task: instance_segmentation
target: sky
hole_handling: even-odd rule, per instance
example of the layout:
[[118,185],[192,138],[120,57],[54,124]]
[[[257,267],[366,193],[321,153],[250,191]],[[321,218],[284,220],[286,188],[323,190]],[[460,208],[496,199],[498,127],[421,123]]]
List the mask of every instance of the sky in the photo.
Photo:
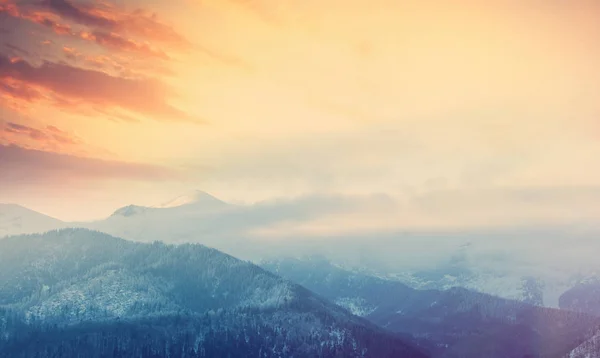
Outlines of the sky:
[[[415,225],[422,227],[499,225],[599,219],[600,213],[600,39],[600,2],[593,0],[392,1],[388,0],[0,0],[0,202],[16,203],[64,220],[89,220],[107,216],[117,208],[128,204],[153,205],[198,188],[232,203],[250,203],[281,198],[384,195],[396,201],[395,209],[383,208],[385,219],[376,214],[352,218],[368,226]],[[300,232],[319,226],[318,222],[279,230]],[[331,225],[345,226],[345,219],[320,217]]]

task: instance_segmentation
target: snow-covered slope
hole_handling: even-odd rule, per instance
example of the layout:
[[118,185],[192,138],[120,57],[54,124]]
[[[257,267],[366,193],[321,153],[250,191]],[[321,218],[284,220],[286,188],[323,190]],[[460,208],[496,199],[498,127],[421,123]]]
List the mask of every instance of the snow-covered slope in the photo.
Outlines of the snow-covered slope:
[[203,191],[197,190],[177,197],[171,200],[152,207],[159,208],[172,208],[186,206],[194,206],[196,210],[200,209],[211,210],[223,208],[228,206],[228,204]]
[[230,232],[236,232],[245,221],[241,213],[246,212],[247,208],[235,206],[224,202],[206,193],[200,191],[196,191],[189,194],[178,197],[166,203],[153,206],[146,206],[130,205],[118,209],[109,217],[103,220],[92,222],[74,224],[73,226],[86,228],[103,232],[130,240],[141,242],[147,242],[160,241],[168,243],[200,243],[215,247],[233,253],[227,249],[232,247],[229,241],[219,240]]
[[564,358],[600,358],[600,331],[598,331],[590,338],[586,340],[566,355],[565,354]]
[[38,233],[65,227],[65,223],[61,221],[15,204],[0,204],[0,239],[6,236],[30,233]]
[[203,191],[193,191],[193,192],[180,196],[165,203],[151,206],[146,206],[130,205],[117,209],[108,219],[113,221],[120,217],[144,217],[145,214],[152,214],[157,217],[162,217],[187,214],[201,215],[205,214],[219,212],[235,207],[218,199]]

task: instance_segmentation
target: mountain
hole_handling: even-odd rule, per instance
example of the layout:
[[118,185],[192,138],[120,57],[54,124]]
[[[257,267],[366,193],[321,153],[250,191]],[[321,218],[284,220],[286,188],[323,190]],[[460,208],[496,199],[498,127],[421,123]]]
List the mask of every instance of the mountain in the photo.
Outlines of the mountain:
[[6,236],[16,235],[28,233],[38,233],[61,228],[66,227],[65,223],[59,220],[42,214],[18,205],[12,204],[0,204],[0,239]]
[[[600,279],[596,273],[581,279],[577,284],[560,295],[559,304],[562,309],[585,313],[597,316],[600,316]],[[600,328],[591,337],[583,342],[569,353],[565,358],[600,358]]]
[[[578,281],[578,268],[574,269],[561,267],[561,261],[555,262],[551,265],[535,263],[528,260],[519,260],[516,253],[512,258],[508,252],[510,248],[514,247],[514,251],[519,251],[518,246],[509,246],[503,248],[490,250],[486,249],[487,244],[483,240],[475,243],[468,242],[464,244],[446,248],[446,257],[439,259],[433,264],[415,268],[379,270],[363,268],[365,272],[378,277],[401,282],[415,289],[423,289],[446,290],[456,287],[460,287],[512,300],[516,300],[535,305],[558,308],[560,295]],[[490,247],[497,238],[490,237]],[[446,237],[436,236],[441,243]]]
[[111,216],[111,218],[118,217],[131,217],[148,213],[155,213],[161,215],[191,213],[199,215],[224,210],[233,206],[216,198],[205,192],[197,190],[187,194],[180,196],[165,203],[153,206],[146,206],[130,205],[117,209]]
[[561,356],[589,337],[589,332],[600,324],[600,319],[585,314],[540,307],[517,301],[504,299],[459,288],[444,290],[415,290],[399,282],[386,280],[361,273],[348,271],[332,264],[325,259],[312,257],[305,259],[288,259],[263,262],[262,267],[302,285],[356,314],[390,330],[407,334],[432,342],[431,351],[438,357],[554,357]]
[[[549,289],[544,279],[518,272],[507,272],[508,270],[500,265],[490,268],[473,261],[472,244],[468,243],[459,246],[455,252],[449,254],[447,260],[442,260],[434,267],[403,271],[397,274],[388,275],[387,278],[397,280],[417,289],[447,290],[456,287],[460,287],[501,297],[541,306],[549,303],[544,294],[548,294]],[[509,267],[510,263],[504,263]]]
[[[525,272],[506,273],[503,269],[485,269],[475,265],[465,264],[459,267],[452,265],[440,265],[436,267],[417,270],[407,270],[396,273],[382,273],[372,270],[364,270],[374,276],[403,283],[413,288],[423,290],[429,289],[438,290],[446,290],[459,287],[500,297],[539,306],[558,307],[558,297],[569,285],[575,279],[571,278],[563,281],[555,277],[542,277],[529,275]],[[505,264],[510,267],[510,261]]]
[[563,357],[564,358],[600,358],[600,330],[598,330],[592,337],[586,340]]
[[381,357],[427,357],[420,348],[356,316],[301,287],[249,263],[201,245],[191,244],[175,246],[158,243],[147,244],[130,242],[100,233],[82,229],[64,229],[43,234],[10,237],[0,241],[0,357],[50,357],[54,356],[119,357],[143,356],[148,357]]
[[[595,259],[588,248],[596,241],[596,231],[564,227],[536,228],[517,228],[495,231],[491,230],[450,232],[381,232],[387,230],[377,227],[367,232],[329,233],[330,227],[351,225],[358,218],[378,216],[380,212],[394,212],[394,200],[385,196],[321,196],[317,195],[261,202],[251,205],[231,205],[201,191],[192,191],[161,204],[150,206],[130,205],[121,208],[105,219],[93,222],[46,225],[41,229],[22,221],[21,231],[12,231],[7,234],[39,232],[66,226],[87,228],[130,240],[144,242],[163,241],[169,243],[201,243],[241,258],[256,261],[271,257],[277,258],[292,255],[321,253],[337,263],[350,267],[359,268],[372,275],[402,282],[415,289],[446,290],[455,287],[459,287],[542,306],[559,307],[559,296],[579,282],[580,274],[597,268]],[[540,260],[539,247],[545,247],[545,254]]]
[[207,209],[215,209],[222,208],[226,207],[230,205],[203,191],[197,190],[180,196],[157,206],[157,208],[170,208],[186,206],[193,206],[197,208],[200,207]]
[[[339,195],[309,195],[292,198],[283,198],[263,201],[247,205],[236,205],[224,202],[210,195],[200,191],[195,191],[159,205],[149,206],[130,205],[117,210],[108,218],[93,222],[73,224],[76,226],[103,232],[132,241],[147,242],[158,240],[170,243],[201,243],[244,259],[258,260],[270,256],[281,257],[282,252],[288,255],[295,252],[321,252],[325,250],[334,254],[340,252],[339,245],[315,240],[301,240],[290,237],[288,226],[302,227],[316,221],[324,220],[327,227],[330,218],[342,215],[358,215],[363,212],[372,215],[381,211],[389,211],[396,205],[393,199],[380,195],[347,196]],[[361,245],[357,242],[353,248]]]
[[153,213],[159,215],[168,215],[190,213],[190,212],[198,215],[216,212],[232,207],[233,206],[216,198],[205,192],[197,190],[181,196],[161,204],[152,206],[148,206],[130,205],[117,209],[108,219],[123,217],[129,218],[130,217],[143,216],[144,214]]
[[581,281],[565,292],[560,297],[559,302],[560,308],[565,309],[592,314],[593,315],[600,316],[600,278],[594,276]]
[[[246,212],[245,208],[226,203],[202,191],[194,191],[159,205],[149,206],[130,205],[117,209],[112,215],[105,219],[92,222],[72,223],[73,227],[84,228],[102,232],[129,240],[141,242],[161,241],[172,244],[189,243],[200,243],[221,249],[236,248],[236,242],[243,242],[242,238],[236,238],[232,236],[229,240],[222,240],[224,235],[249,219],[244,218],[242,213]],[[233,255],[244,251],[226,250]]]
[[[104,232],[133,241],[150,242],[157,240],[173,243],[199,242],[241,258],[257,261],[271,257],[319,253],[338,263],[363,269],[374,275],[403,282],[413,288],[443,290],[459,287],[542,306],[559,307],[559,296],[577,282],[579,272],[594,268],[596,261],[587,250],[597,235],[595,230],[577,230],[571,227],[517,227],[513,228],[427,232],[423,231],[389,230],[374,223],[372,228],[353,231],[350,227],[356,222],[390,214],[398,210],[393,198],[374,196],[321,196],[317,195],[261,202],[250,205],[231,205],[198,190],[152,207],[131,205],[117,210],[107,219],[89,223],[80,223],[75,226]],[[542,246],[548,251],[542,258],[537,253]],[[342,226],[343,233],[336,232]]]

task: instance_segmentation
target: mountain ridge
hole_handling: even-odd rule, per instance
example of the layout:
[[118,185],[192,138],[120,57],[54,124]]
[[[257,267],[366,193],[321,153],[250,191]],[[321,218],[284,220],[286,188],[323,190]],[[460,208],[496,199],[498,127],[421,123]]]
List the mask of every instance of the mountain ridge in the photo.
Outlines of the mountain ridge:
[[152,206],[156,208],[170,208],[188,205],[201,204],[205,205],[218,206],[231,205],[204,191],[200,190],[195,190],[190,192],[186,193],[175,198],[158,205]]
[[[32,357],[35,352],[55,352],[59,349],[71,349],[76,352],[102,350],[97,340],[99,332],[106,332],[116,348],[140,352],[146,347],[155,352],[184,343],[185,358],[201,356],[202,349],[237,356],[257,356],[268,347],[277,347],[266,356],[272,357],[321,355],[327,357],[391,357],[402,356],[420,358],[427,356],[420,348],[329,302],[306,289],[252,264],[199,244],[168,245],[163,243],[136,243],[85,229],[62,229],[39,235],[14,236],[0,241],[0,306],[5,312],[0,324],[0,340],[8,336],[0,346],[0,356]],[[19,346],[34,345],[35,350],[20,354]],[[33,336],[40,337],[36,343],[29,340]],[[142,342],[134,337],[147,337]]]
[[415,290],[404,284],[354,272],[347,271],[320,257],[311,260],[286,259],[263,262],[262,267],[300,284],[382,327],[397,332],[405,333],[432,343],[430,347],[434,357],[452,358],[457,357],[522,357],[528,355],[532,357],[558,357],[577,346],[580,340],[587,339],[595,327],[600,326],[600,318],[585,314],[536,306],[521,302],[504,299],[458,287],[443,291],[433,290]]
[[0,238],[33,232],[43,232],[66,227],[68,224],[60,220],[28,208],[21,205],[9,203],[0,203]]

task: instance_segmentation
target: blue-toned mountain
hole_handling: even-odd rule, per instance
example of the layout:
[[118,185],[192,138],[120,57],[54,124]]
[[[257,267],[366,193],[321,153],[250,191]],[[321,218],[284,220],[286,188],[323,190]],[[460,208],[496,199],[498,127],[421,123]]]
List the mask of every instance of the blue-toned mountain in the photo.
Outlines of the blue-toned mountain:
[[135,243],[82,229],[65,229],[40,235],[16,236],[0,241],[0,305],[3,309],[0,320],[0,357],[44,357],[161,356],[198,357],[234,356],[266,357],[427,357],[421,349],[363,319],[356,316],[301,287],[249,263],[201,245],[191,244],[175,246],[158,243]]

